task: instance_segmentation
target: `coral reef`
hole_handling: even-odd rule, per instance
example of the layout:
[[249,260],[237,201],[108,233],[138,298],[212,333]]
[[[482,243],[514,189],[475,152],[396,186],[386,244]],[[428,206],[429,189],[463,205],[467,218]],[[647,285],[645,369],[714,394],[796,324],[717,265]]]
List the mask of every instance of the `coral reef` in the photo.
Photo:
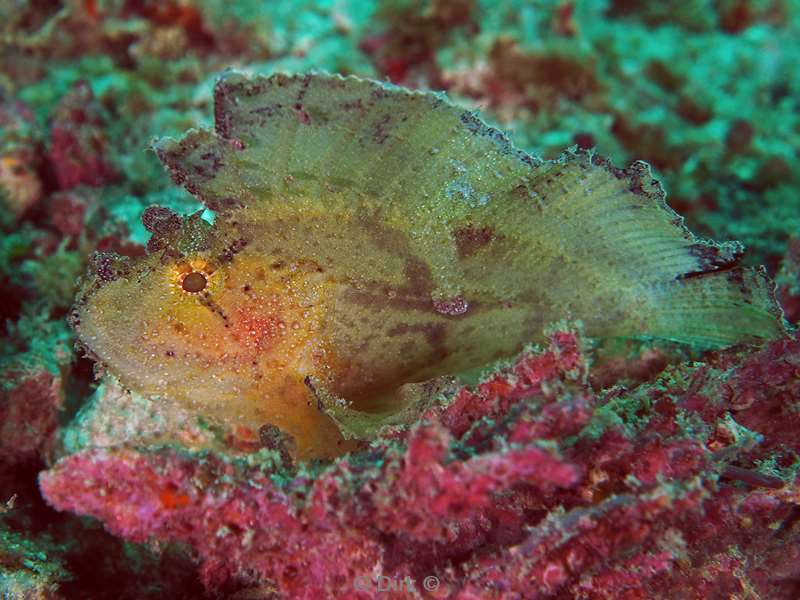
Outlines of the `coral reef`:
[[107,162],[107,142],[103,135],[104,123],[91,89],[86,82],[79,82],[70,92],[66,94],[54,111],[50,129],[50,141],[47,153],[59,190],[68,190],[81,185],[98,186],[113,182],[118,176],[116,169]]
[[[41,476],[42,492],[55,506],[100,518],[112,532],[134,540],[181,540],[195,548],[206,584],[271,587],[289,597],[372,597],[379,574],[396,582],[410,578],[421,589],[398,597],[420,597],[424,580],[442,597],[592,597],[661,598],[710,597],[750,593],[769,598],[794,598],[798,592],[798,507],[800,456],[794,400],[800,391],[800,340],[777,341],[753,356],[731,351],[717,354],[709,364],[680,366],[664,373],[655,385],[593,393],[586,383],[587,365],[580,337],[572,329],[554,331],[548,351],[526,351],[513,363],[430,407],[417,425],[394,429],[365,450],[314,471],[283,462],[275,450],[266,449],[241,459],[155,447],[88,450],[66,457]],[[776,417],[785,427],[775,430]]]
[[[7,380],[0,394],[0,461],[7,463],[23,462],[40,454],[51,440],[58,424],[58,412],[62,402],[60,395],[61,383],[59,379],[46,371],[42,370],[33,375],[21,376],[13,373],[13,384]],[[11,379],[11,375],[6,376]]]
[[[58,591],[62,584],[71,578],[60,557],[61,548],[53,544],[51,540],[30,538],[0,525],[0,580],[3,592],[8,598],[25,598],[40,599],[59,598]],[[14,503],[10,500],[1,510],[12,510],[11,505]]]
[[[67,323],[80,275],[89,269],[113,278],[187,241],[234,230],[224,210],[212,211],[171,180],[151,146],[153,138],[212,128],[214,81],[228,67],[257,79],[279,73],[325,72],[384,80],[422,91],[446,91],[453,104],[476,110],[530,155],[554,161],[570,146],[572,156],[603,155],[620,168],[645,159],[688,228],[709,239],[742,241],[721,246],[745,268],[764,264],[788,323],[800,320],[800,158],[798,151],[799,0],[689,0],[675,4],[641,0],[296,0],[7,0],[0,7],[0,597],[65,599],[255,598],[300,597],[798,598],[798,341],[796,335],[711,351],[659,337],[596,339],[591,319],[616,314],[598,302],[582,314],[565,310],[576,290],[573,282],[560,289],[555,307],[503,354],[506,359],[534,340],[550,347],[525,347],[513,362],[474,361],[472,371],[421,382],[398,375],[379,407],[345,402],[325,377],[302,379],[303,397],[322,407],[349,439],[336,447],[337,459],[298,461],[298,441],[277,427],[215,421],[202,406],[147,396],[116,382],[102,362],[84,355]],[[501,280],[508,269],[481,257],[499,244],[498,231],[477,222],[454,235],[452,254],[480,266],[473,279]],[[458,289],[434,298],[442,321],[456,323],[482,310]],[[437,145],[418,162],[400,157],[386,163],[387,177],[438,163],[452,150]],[[437,342],[409,329],[401,356],[421,356]],[[279,323],[258,318],[245,338],[264,348]],[[403,175],[411,196],[426,188],[426,170]],[[290,164],[290,157],[278,151],[257,158],[268,170]],[[542,336],[545,324],[583,316],[585,336],[562,323]],[[487,351],[508,332],[489,328],[475,347]],[[295,124],[314,127],[326,116],[304,107]],[[131,292],[120,303],[131,314],[141,310],[140,294]],[[449,188],[453,199],[470,200],[471,190],[461,181]],[[668,333],[690,337],[693,326],[670,323]],[[578,273],[581,282],[595,282],[603,266]],[[219,248],[216,258],[248,251],[233,244]],[[203,282],[182,272],[180,283],[197,290]],[[373,131],[391,145],[392,126]],[[294,188],[310,189],[311,178],[295,177]],[[424,218],[414,233],[433,234]],[[444,349],[459,347],[459,336],[449,336]],[[330,156],[349,165],[347,153]]]
[[0,206],[5,214],[4,220],[9,220],[9,214],[16,220],[37,205],[43,196],[43,186],[37,172],[38,166],[37,141],[33,114],[24,103],[17,101],[5,101],[0,104],[0,166]]

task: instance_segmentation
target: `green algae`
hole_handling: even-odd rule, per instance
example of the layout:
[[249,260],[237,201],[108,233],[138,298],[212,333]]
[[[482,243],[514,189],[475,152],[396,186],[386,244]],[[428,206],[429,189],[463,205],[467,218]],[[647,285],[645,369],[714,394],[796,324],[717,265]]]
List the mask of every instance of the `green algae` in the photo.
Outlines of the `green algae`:
[[28,536],[7,527],[0,515],[0,595],[9,598],[56,598],[58,590],[63,583],[73,579],[67,568],[63,558],[64,546],[55,544],[49,536]]
[[42,304],[31,308],[14,323],[7,323],[4,342],[0,355],[0,383],[6,389],[10,389],[18,384],[20,377],[25,374],[33,374],[42,369],[53,375],[60,375],[66,367],[74,361],[73,347],[74,337],[63,319],[53,320]]

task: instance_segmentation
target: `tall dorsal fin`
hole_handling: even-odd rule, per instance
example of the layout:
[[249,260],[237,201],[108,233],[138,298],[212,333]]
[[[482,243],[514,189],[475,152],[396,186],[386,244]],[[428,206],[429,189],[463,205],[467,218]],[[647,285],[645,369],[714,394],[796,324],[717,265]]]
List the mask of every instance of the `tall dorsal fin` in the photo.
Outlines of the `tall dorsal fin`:
[[[343,280],[399,286],[457,313],[461,306],[485,307],[484,322],[473,322],[474,328],[489,328],[506,318],[496,308],[503,302],[520,307],[519,327],[530,335],[543,324],[567,314],[584,319],[589,335],[651,335],[711,345],[772,338],[786,331],[771,286],[763,272],[737,267],[742,248],[736,243],[717,244],[694,237],[665,202],[663,191],[643,162],[621,171],[590,152],[568,152],[553,162],[533,158],[513,146],[504,134],[484,124],[474,113],[457,107],[438,94],[413,91],[364,79],[319,74],[249,77],[233,72],[222,75],[215,89],[215,130],[190,132],[180,141],[162,140],[155,147],[174,179],[268,251],[311,258]],[[497,335],[508,336],[508,326],[497,326]],[[375,317],[385,323],[385,312]]]

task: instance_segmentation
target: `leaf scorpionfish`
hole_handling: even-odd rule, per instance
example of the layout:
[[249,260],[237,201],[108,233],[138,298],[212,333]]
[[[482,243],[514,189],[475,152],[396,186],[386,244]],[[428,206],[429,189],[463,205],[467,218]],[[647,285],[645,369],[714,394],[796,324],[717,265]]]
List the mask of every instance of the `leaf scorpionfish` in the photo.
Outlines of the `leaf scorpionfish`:
[[648,336],[712,347],[779,337],[786,330],[765,270],[738,266],[743,249],[737,242],[717,243],[696,238],[666,203],[662,188],[642,161],[622,171],[591,151],[566,151],[558,160],[544,161],[517,149],[505,135],[438,94],[415,91],[359,78],[325,74],[256,76],[227,72],[216,83],[214,130],[190,130],[182,140],[161,139],[154,148],[173,179],[215,213],[214,224],[157,207],[148,208],[142,219],[152,234],[146,257],[130,261],[114,255],[96,255],[71,315],[79,341],[128,389],[181,404],[226,423],[255,429],[270,423],[295,438],[299,458],[336,456],[346,448],[340,428],[323,407],[327,401],[356,413],[391,411],[400,387],[470,370],[518,353],[527,342],[542,341],[544,326],[565,317],[582,320],[587,335],[600,338]]

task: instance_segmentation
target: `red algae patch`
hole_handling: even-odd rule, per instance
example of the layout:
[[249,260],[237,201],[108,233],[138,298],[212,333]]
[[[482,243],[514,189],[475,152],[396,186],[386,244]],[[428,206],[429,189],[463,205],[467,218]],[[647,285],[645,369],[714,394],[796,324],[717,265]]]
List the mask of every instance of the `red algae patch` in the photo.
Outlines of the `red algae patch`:
[[[266,586],[290,598],[374,597],[378,580],[411,580],[416,587],[454,598],[655,597],[671,600],[752,593],[764,598],[793,599],[800,562],[797,550],[800,447],[797,439],[798,413],[791,408],[800,386],[793,364],[800,358],[800,339],[777,341],[750,355],[734,350],[714,353],[705,364],[684,365],[637,389],[592,391],[584,342],[576,330],[562,326],[550,333],[548,348],[523,352],[506,367],[488,373],[478,384],[453,390],[423,413],[417,424],[395,427],[367,448],[324,466],[292,465],[277,447],[235,459],[216,452],[189,452],[166,447],[91,449],[64,458],[40,476],[41,490],[54,507],[99,518],[111,532],[133,541],[177,541],[190,545],[198,556],[202,578],[211,591],[237,581],[239,586]],[[729,386],[737,393],[759,389],[755,404],[731,415],[725,399]],[[397,597],[421,597],[404,587]]]

